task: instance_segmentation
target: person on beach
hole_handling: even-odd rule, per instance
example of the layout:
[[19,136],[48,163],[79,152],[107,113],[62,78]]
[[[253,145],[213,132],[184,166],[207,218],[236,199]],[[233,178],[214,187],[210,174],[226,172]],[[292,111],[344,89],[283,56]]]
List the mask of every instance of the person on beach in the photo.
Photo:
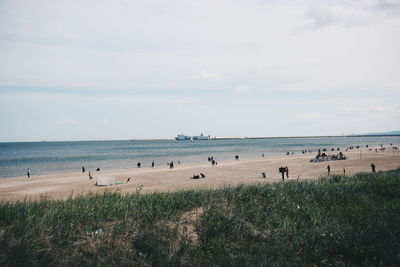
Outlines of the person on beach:
[[280,167],[279,170],[280,174],[281,172],[282,177],[282,181],[284,181],[285,169],[285,167]]
[[346,171],[344,167],[343,170],[343,175],[346,176]]
[[330,175],[330,165],[327,166],[328,176]]
[[169,165],[171,170],[173,167],[174,169],[174,164],[172,160]]
[[27,177],[30,178],[30,168],[28,168],[27,171]]
[[138,169],[139,168],[141,167],[141,163],[139,161],[137,164]]
[[93,178],[90,171],[89,171],[88,175],[90,180],[94,179]]
[[286,177],[289,178],[289,170],[287,166],[285,168]]
[[151,167],[153,168],[155,164],[153,160],[152,163]]
[[126,183],[130,183],[131,176],[130,178],[129,176],[126,182]]
[[83,174],[85,171],[85,167],[83,165],[82,170]]
[[371,164],[372,173],[375,173],[376,171],[376,167],[374,163]]

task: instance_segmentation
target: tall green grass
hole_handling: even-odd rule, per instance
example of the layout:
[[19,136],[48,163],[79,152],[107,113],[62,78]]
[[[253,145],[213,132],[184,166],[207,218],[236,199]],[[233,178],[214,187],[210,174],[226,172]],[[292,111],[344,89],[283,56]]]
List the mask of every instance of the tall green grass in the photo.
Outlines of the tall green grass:
[[120,266],[125,265],[154,266],[176,265],[199,266],[212,265],[233,266],[254,265],[259,266],[320,265],[400,265],[400,170],[373,174],[359,174],[353,177],[334,176],[313,181],[294,181],[271,184],[238,186],[215,190],[182,191],[173,193],[162,193],[121,195],[116,193],[93,194],[63,201],[52,201],[44,198],[36,202],[0,203],[0,266],[93,265]]

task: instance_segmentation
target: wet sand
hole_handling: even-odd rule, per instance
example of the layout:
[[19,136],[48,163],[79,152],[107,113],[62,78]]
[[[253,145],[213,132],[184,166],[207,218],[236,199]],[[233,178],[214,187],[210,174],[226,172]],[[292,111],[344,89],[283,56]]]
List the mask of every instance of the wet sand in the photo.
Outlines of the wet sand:
[[[91,192],[96,193],[107,191],[114,191],[124,193],[134,192],[138,190],[142,192],[169,191],[174,191],[186,189],[213,188],[243,184],[269,183],[282,181],[281,175],[278,171],[279,167],[289,166],[289,178],[284,181],[295,180],[314,179],[327,175],[327,166],[331,165],[331,175],[343,175],[344,167],[348,176],[361,172],[371,172],[371,163],[375,163],[377,171],[382,171],[400,168],[400,150],[395,150],[394,155],[391,147],[387,146],[385,151],[375,152],[375,148],[369,149],[364,147],[361,151],[362,156],[360,160],[360,149],[354,149],[343,153],[347,156],[347,160],[330,161],[313,163],[309,162],[316,155],[313,153],[252,159],[226,161],[218,162],[218,166],[213,166],[207,161],[200,164],[176,164],[172,170],[166,165],[162,166],[112,170],[103,170],[99,172],[92,171],[93,180],[89,180],[88,172],[81,172],[34,176],[29,179],[25,177],[4,178],[0,179],[0,201],[12,201],[35,200],[45,196],[52,199],[66,199]],[[95,186],[97,176],[114,177],[116,182],[124,183],[111,186]],[[207,177],[203,179],[190,179],[194,174],[198,175],[203,172]],[[261,178],[261,172],[266,172],[267,179]],[[127,177],[131,177],[130,183],[126,183]],[[335,154],[339,151],[332,152],[328,151],[327,154]]]

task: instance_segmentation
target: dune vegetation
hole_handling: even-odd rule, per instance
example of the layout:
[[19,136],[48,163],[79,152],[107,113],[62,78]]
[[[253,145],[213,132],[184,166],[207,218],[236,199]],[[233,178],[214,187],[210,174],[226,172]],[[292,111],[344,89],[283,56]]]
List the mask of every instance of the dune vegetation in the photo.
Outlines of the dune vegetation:
[[44,197],[40,201],[6,202],[0,203],[0,266],[56,266],[74,265],[78,266],[95,265],[118,266],[126,265],[185,266],[239,266],[344,265],[384,265],[391,266],[400,264],[400,169],[373,174],[361,173],[351,177],[334,176],[308,181],[295,180],[270,184],[248,185],[211,190],[189,190],[176,192],[143,194],[139,191],[129,195],[115,193],[91,194],[62,201],[50,200]]

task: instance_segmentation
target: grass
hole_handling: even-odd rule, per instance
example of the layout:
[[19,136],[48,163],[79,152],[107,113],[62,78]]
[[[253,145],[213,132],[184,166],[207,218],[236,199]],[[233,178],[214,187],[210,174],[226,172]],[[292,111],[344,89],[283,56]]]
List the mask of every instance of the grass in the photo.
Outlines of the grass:
[[120,266],[124,265],[187,266],[271,266],[314,265],[353,266],[367,265],[400,266],[400,170],[371,174],[360,174],[350,177],[334,176],[313,181],[294,181],[281,183],[232,187],[216,190],[193,190],[170,193],[143,194],[139,191],[128,196],[115,193],[93,194],[63,201],[54,201],[44,198],[37,202],[0,203],[0,266],[95,265]]

